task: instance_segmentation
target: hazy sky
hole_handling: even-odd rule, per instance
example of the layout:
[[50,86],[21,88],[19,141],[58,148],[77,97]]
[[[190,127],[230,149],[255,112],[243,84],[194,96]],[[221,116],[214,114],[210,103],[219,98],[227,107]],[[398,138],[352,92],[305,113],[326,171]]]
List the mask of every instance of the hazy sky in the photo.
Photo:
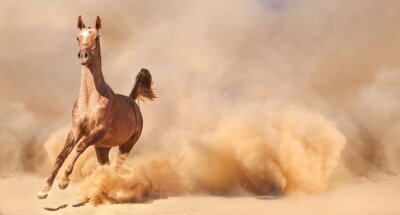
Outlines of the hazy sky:
[[[0,5],[0,142],[10,147],[0,151],[4,159],[14,159],[20,162],[20,156],[36,156],[9,152],[25,150],[27,145],[34,146],[38,155],[49,134],[69,124],[71,107],[79,89],[80,75],[80,66],[77,59],[76,24],[77,17],[81,15],[88,26],[93,25],[97,14],[102,18],[101,40],[104,76],[115,92],[126,94],[132,89],[135,74],[144,66],[152,72],[160,99],[151,103],[141,104],[145,119],[145,129],[142,137],[143,145],[156,148],[174,131],[183,131],[173,137],[187,141],[187,134],[193,132],[203,137],[215,126],[223,123],[224,113],[248,103],[262,108],[265,103],[274,101],[284,105],[296,104],[311,112],[319,113],[334,125],[346,138],[347,143],[342,155],[342,161],[355,172],[364,172],[375,166],[398,169],[399,163],[399,145],[397,140],[400,133],[400,84],[399,69],[400,45],[398,24],[400,7],[398,1],[357,0],[313,1],[245,0],[191,1],[122,1],[117,3],[108,1],[73,2],[69,1],[38,1],[22,2],[1,0]],[[22,166],[17,161],[15,166]]]

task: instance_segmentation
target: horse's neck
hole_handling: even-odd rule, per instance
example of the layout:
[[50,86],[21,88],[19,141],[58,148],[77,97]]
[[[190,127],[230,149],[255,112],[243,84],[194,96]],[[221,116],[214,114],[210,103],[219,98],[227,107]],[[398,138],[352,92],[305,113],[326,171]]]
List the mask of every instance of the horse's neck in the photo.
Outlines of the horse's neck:
[[86,101],[95,100],[101,97],[108,97],[112,91],[108,86],[104,79],[101,68],[101,62],[100,47],[98,47],[92,59],[90,64],[82,66],[81,84],[80,89],[79,95],[79,99],[82,99]]

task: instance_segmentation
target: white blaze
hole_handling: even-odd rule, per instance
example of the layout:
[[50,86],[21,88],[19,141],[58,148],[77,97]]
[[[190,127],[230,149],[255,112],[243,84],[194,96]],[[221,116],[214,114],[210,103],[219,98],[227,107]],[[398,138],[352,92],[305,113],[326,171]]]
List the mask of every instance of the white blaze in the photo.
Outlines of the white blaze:
[[88,37],[90,33],[89,34],[89,30],[86,30],[82,32],[82,37],[83,35],[82,41],[84,45],[87,41],[87,37]]

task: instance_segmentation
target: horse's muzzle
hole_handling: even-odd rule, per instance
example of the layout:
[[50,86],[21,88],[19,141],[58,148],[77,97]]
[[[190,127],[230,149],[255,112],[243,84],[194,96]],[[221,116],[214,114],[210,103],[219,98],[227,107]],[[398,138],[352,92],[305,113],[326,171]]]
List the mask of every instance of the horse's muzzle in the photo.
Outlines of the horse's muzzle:
[[78,54],[79,62],[83,65],[88,65],[90,62],[90,60],[92,56],[92,52],[89,50],[80,50]]

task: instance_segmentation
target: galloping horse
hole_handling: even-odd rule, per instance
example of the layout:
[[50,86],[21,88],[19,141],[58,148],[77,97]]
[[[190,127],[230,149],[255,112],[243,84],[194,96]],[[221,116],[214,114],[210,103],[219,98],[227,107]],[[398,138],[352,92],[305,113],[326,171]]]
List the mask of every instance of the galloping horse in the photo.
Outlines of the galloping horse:
[[51,173],[47,180],[44,188],[37,195],[38,198],[43,199],[47,197],[47,193],[51,188],[57,173],[67,157],[75,146],[76,152],[71,162],[67,168],[59,184],[60,189],[65,189],[69,183],[69,177],[78,158],[89,146],[94,146],[99,164],[102,165],[110,163],[108,155],[111,147],[119,146],[119,151],[118,155],[124,160],[141,135],[143,124],[142,116],[139,108],[135,100],[140,99],[147,99],[152,100],[156,98],[151,87],[152,83],[152,78],[150,72],[144,68],[137,74],[135,84],[129,96],[115,94],[108,84],[105,81],[102,73],[101,64],[100,39],[99,30],[101,27],[101,19],[97,16],[95,28],[86,27],[79,15],[77,26],[81,30],[77,38],[79,45],[79,49],[78,57],[82,66],[81,73],[81,81],[79,94],[77,99],[74,104],[72,112],[72,124],[67,137],[65,145],[57,157]]

